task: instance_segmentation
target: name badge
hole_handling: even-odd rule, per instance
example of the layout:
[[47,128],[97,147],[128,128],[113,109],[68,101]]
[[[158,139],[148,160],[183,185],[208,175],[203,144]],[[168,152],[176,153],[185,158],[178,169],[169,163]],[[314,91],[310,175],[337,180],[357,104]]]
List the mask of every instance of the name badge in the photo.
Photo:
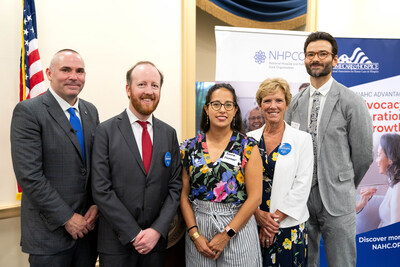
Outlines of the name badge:
[[300,123],[294,122],[292,120],[291,125],[292,127],[296,129],[299,129],[300,127]]
[[165,156],[164,157],[164,162],[166,167],[169,167],[171,163],[171,156],[170,152],[166,152]]
[[225,153],[221,161],[232,165],[235,166],[239,165],[240,161],[240,156],[236,154],[229,152],[225,152]]
[[290,144],[288,143],[282,143],[278,149],[279,154],[284,155],[285,155],[289,154],[292,148]]

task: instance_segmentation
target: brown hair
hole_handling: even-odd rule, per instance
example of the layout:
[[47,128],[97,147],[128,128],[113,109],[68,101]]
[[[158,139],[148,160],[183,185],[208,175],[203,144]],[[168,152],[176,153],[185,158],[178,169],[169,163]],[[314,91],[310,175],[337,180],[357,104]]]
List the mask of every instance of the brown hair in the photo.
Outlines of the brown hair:
[[307,46],[312,42],[314,42],[320,40],[324,40],[330,42],[332,46],[332,50],[331,52],[333,53],[332,57],[333,57],[338,54],[338,46],[336,41],[334,37],[332,37],[329,33],[325,32],[312,32],[307,38],[304,45],[304,53],[306,53]]
[[[206,96],[205,106],[206,105],[210,103],[213,92],[219,89],[224,88],[231,92],[233,97],[233,101],[238,110],[237,111],[231,123],[231,129],[243,133],[243,129],[241,113],[240,108],[237,104],[237,96],[234,89],[230,84],[226,83],[218,83],[220,84],[216,84],[210,88]],[[205,133],[210,129],[210,125],[207,120],[207,114],[204,108],[203,107],[200,122],[200,129]]]

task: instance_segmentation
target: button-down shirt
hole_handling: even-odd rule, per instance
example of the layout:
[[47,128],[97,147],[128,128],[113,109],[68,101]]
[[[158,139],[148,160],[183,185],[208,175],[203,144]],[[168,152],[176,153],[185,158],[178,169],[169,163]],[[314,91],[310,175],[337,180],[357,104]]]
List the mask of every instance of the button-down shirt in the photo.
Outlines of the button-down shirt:
[[[132,112],[128,107],[126,110],[132,129],[141,157],[143,158],[142,153],[142,135],[143,129],[141,125],[137,122],[139,120]],[[152,113],[146,121],[148,122],[147,127],[152,143],[153,143],[153,122],[152,124],[153,119],[153,115]]]
[[[317,127],[319,126],[321,117],[323,112],[323,108],[326,101],[327,96],[330,90],[333,80],[332,76],[325,84],[321,86],[318,90],[320,93],[320,109],[318,114],[317,123]],[[318,89],[315,88],[310,84],[310,94],[308,112],[308,116],[307,127],[309,127],[310,122],[310,118],[313,101],[313,96],[314,92]]]
[[[77,100],[73,106],[72,106],[66,101],[62,98],[50,87],[49,90],[52,95],[53,95],[63,111],[69,121],[70,117],[70,113],[68,111],[69,108],[73,107],[75,109],[75,113],[81,122],[81,118],[79,108],[79,98],[77,98]],[[82,126],[82,121],[81,124]]]

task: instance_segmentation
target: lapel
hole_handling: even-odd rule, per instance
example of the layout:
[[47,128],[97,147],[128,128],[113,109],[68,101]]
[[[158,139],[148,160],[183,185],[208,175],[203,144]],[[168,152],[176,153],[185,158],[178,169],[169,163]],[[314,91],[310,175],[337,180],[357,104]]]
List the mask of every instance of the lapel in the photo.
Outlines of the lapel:
[[318,138],[317,155],[319,155],[319,153],[323,139],[325,135],[330,118],[334,108],[336,104],[339,99],[339,91],[337,86],[336,85],[336,81],[334,80],[328,93],[327,98],[324,105],[318,128]]
[[95,127],[94,122],[89,119],[89,112],[86,105],[85,104],[81,99],[79,102],[79,107],[81,120],[84,136],[84,140],[86,155],[86,166],[90,166],[91,162],[91,157],[89,153],[90,150],[88,146],[91,142],[92,136],[92,131]]
[[64,112],[61,108],[57,101],[50,92],[49,89],[43,96],[43,100],[44,106],[45,104],[50,115],[60,126],[64,131],[67,136],[71,141],[75,147],[82,161],[83,161],[82,154],[78,139],[75,133],[74,132],[72,127]]
[[300,130],[302,130],[307,132],[308,118],[308,112],[310,93],[310,87],[309,87],[303,91],[299,97],[298,102],[297,100],[298,119],[299,119],[298,123],[300,123]]
[[[283,133],[281,144],[285,143],[289,143],[292,147],[293,145],[293,143],[291,141],[291,129],[289,125],[285,122],[285,126],[284,135]],[[282,156],[278,155],[275,167],[275,174],[281,169],[282,161]]]
[[[137,146],[136,140],[133,133],[128,116],[126,112],[126,110],[124,110],[121,114],[117,116],[117,125],[121,133],[127,144],[144,175],[146,176],[146,173],[141,155]],[[153,153],[152,158],[154,155],[154,144],[153,147]],[[151,166],[150,169],[151,171]]]
[[[160,160],[159,158],[160,148],[162,144],[162,135],[164,134],[162,130],[161,131],[162,126],[159,120],[155,118],[154,113],[153,116],[153,148],[151,162],[149,170],[149,175],[152,171],[154,167],[155,168],[157,161]],[[171,150],[170,153],[172,153]]]
[[[291,176],[288,172],[287,166],[292,163],[288,158],[288,156],[278,155],[275,167],[273,183],[271,194],[271,204],[275,201],[272,201],[275,196],[280,195],[282,189],[287,188],[288,184],[288,180]],[[285,143],[289,143],[292,147],[291,153],[295,153],[293,151],[294,146],[293,139],[293,132],[291,127],[285,121],[285,129],[282,138],[281,144]]]

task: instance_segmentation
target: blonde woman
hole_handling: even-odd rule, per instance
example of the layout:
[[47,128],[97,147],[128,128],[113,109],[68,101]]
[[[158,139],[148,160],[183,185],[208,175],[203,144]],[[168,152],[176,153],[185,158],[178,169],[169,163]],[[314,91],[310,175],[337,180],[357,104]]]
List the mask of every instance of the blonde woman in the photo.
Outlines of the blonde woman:
[[259,237],[263,252],[263,266],[307,266],[307,232],[306,221],[309,217],[307,202],[311,186],[313,166],[313,148],[311,136],[307,133],[296,129],[285,123],[284,115],[290,103],[291,97],[289,85],[285,80],[277,78],[275,79],[266,79],[260,86],[256,94],[256,99],[265,120],[265,125],[259,129],[248,133],[248,135],[256,139],[259,143],[259,148],[263,163],[264,170],[263,175],[263,189],[262,204],[255,214],[257,222],[260,227]]

